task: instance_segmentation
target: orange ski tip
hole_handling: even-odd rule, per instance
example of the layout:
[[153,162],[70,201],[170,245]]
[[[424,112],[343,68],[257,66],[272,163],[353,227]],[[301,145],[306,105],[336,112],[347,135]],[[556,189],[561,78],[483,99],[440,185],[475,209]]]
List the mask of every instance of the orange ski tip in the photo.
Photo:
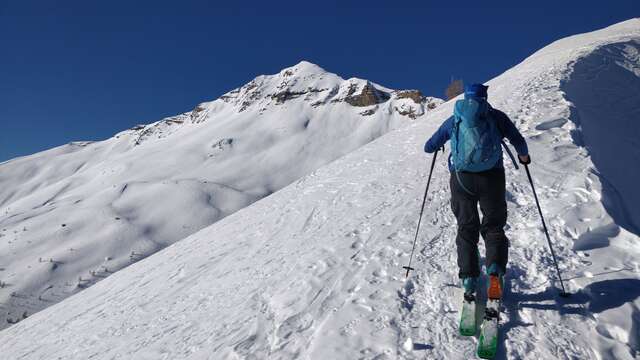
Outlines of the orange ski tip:
[[489,281],[488,298],[494,300],[498,300],[502,298],[502,290],[499,277],[495,275],[490,275]]

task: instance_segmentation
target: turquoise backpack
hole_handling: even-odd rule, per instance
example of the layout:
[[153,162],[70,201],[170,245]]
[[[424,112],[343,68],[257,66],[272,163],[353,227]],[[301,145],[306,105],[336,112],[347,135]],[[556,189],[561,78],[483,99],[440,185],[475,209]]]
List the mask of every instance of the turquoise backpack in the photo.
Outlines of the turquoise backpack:
[[451,145],[452,163],[456,171],[477,172],[485,171],[494,167],[501,158],[501,154],[502,150],[501,146],[502,136],[496,125],[495,120],[489,116],[489,104],[485,101],[480,101],[470,98],[469,99],[459,100],[455,103],[454,112],[454,123],[451,136]]

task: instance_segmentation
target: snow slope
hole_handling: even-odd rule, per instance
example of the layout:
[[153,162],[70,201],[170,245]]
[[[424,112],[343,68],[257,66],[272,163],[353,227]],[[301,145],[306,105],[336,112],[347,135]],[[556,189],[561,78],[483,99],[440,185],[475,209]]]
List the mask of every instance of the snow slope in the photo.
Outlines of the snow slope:
[[[457,285],[454,247],[455,221],[449,209],[448,172],[443,157],[438,158],[411,278],[405,281],[402,266],[407,264],[430,159],[421,150],[423,142],[453,110],[448,102],[418,122],[403,127],[335,161],[262,200],[113,275],[98,284],[1,332],[0,345],[5,357],[19,359],[103,359],[124,358],[147,359],[473,359],[476,339],[459,337],[456,329],[460,291]],[[544,48],[489,83],[491,104],[506,111],[528,139],[534,163],[530,166],[571,297],[558,298],[554,270],[526,176],[507,164],[510,252],[503,330],[498,359],[637,359],[640,355],[640,242],[633,220],[640,216],[640,208],[623,175],[636,176],[639,169],[619,160],[628,157],[637,163],[637,125],[628,120],[638,113],[638,92],[624,92],[638,87],[640,19],[633,19],[598,31],[563,39]],[[605,114],[592,103],[616,110]],[[618,136],[597,136],[613,130]]]
[[85,288],[114,272],[167,246],[282,188],[297,179],[391,130],[415,120],[443,101],[424,96],[418,91],[394,91],[358,78],[345,79],[304,61],[275,75],[261,76],[211,102],[198,105],[193,111],[122,132],[105,141],[73,143],[29,156],[0,163],[0,329]]

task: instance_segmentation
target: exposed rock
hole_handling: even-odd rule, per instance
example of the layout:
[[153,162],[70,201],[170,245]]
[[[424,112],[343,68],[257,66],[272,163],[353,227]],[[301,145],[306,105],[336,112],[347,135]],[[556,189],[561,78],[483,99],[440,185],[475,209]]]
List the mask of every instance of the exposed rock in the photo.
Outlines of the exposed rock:
[[231,138],[224,138],[216,142],[211,145],[212,148],[216,148],[220,150],[224,150],[224,148],[230,147],[233,143],[233,139]]
[[247,92],[259,86],[258,85],[258,84],[255,79],[254,79],[242,87],[243,90]]
[[413,107],[409,107],[408,109],[404,110],[402,110],[397,107],[395,107],[395,111],[399,113],[400,115],[407,116],[412,119],[415,119],[418,115]]
[[427,98],[418,90],[403,90],[405,91],[401,91],[397,92],[396,97],[399,99],[407,98],[412,99],[416,104],[420,104]]
[[163,121],[165,121],[167,125],[178,124],[183,124],[184,122],[184,120],[180,118],[176,117],[167,118],[167,119]]
[[376,106],[374,107],[366,110],[359,113],[360,115],[367,116],[373,115],[378,110],[378,106]]
[[241,93],[245,95],[243,95],[244,99],[241,104],[239,111],[240,112],[244,111],[256,101],[262,97],[262,92],[258,88],[259,84],[253,79],[251,82],[241,88]]
[[272,95],[271,94],[271,98],[276,100],[276,104],[281,104],[288,100],[295,98],[296,98],[307,93],[307,92],[303,91],[299,92],[294,91],[290,91],[287,89],[283,91]]
[[205,109],[204,105],[202,104],[198,104],[192,111],[190,117],[191,122],[195,123],[198,122],[197,120]]
[[287,89],[281,92],[271,95],[271,98],[276,100],[276,104],[281,104],[288,100],[296,98],[303,95],[307,94],[306,100],[309,100],[308,95],[314,93],[318,93],[329,89],[321,89],[309,88],[304,91],[290,91]]
[[367,82],[367,83],[362,89],[361,93],[357,95],[353,95],[356,89],[356,84],[351,84],[348,92],[345,98],[345,102],[349,103],[350,105],[360,107],[369,106],[385,102],[385,101],[389,100],[390,96],[388,93],[378,90],[374,86]]
[[346,96],[349,97],[353,95],[357,89],[357,84],[353,83],[352,82],[349,86],[348,92]]
[[329,90],[329,92],[325,95],[323,99],[314,102],[310,105],[314,108],[325,104],[330,101],[328,99],[334,99],[330,102],[335,102],[340,101],[332,98],[334,98],[339,92],[339,86],[335,86],[330,89],[322,89],[325,90]]
[[239,108],[238,112],[242,112],[248,108],[254,102],[246,100],[242,102],[241,105],[240,110]]
[[221,96],[220,97],[221,100],[227,103],[230,103],[233,99],[237,98],[237,96],[240,92],[240,88],[237,88]]

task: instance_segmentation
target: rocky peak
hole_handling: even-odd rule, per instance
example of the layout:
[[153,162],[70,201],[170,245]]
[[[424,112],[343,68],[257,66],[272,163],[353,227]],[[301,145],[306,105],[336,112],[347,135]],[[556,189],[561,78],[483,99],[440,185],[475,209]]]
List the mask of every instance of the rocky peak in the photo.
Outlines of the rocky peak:
[[[237,112],[254,111],[261,113],[274,106],[282,106],[292,101],[304,101],[314,108],[321,106],[330,106],[334,104],[345,103],[354,107],[367,107],[380,105],[390,101],[394,102],[393,108],[398,107],[398,112],[411,117],[423,114],[422,108],[428,105],[429,111],[437,104],[417,90],[407,90],[397,91],[386,88],[363,79],[356,78],[344,79],[335,74],[326,71],[319,66],[307,61],[302,61],[297,64],[283,69],[276,74],[259,76],[243,86],[231,91],[220,97],[221,101],[232,106]],[[364,114],[370,115],[378,110],[364,109]],[[205,113],[197,109],[193,112],[198,116]]]
[[201,123],[221,112],[241,113],[247,111],[253,116],[259,116],[268,111],[280,111],[279,107],[295,102],[303,102],[314,109],[319,107],[346,106],[354,107],[360,116],[372,116],[382,111],[390,114],[394,112],[403,116],[414,119],[437,107],[443,100],[425,96],[418,90],[392,90],[366,80],[357,78],[344,79],[335,74],[326,71],[319,66],[306,61],[302,61],[296,65],[285,68],[273,75],[260,75],[244,85],[223,95],[217,100],[199,104],[189,113],[167,118],[152,124],[137,126],[129,131],[135,135],[134,145],[138,145],[147,140],[164,138],[176,132],[184,123],[193,124]]

